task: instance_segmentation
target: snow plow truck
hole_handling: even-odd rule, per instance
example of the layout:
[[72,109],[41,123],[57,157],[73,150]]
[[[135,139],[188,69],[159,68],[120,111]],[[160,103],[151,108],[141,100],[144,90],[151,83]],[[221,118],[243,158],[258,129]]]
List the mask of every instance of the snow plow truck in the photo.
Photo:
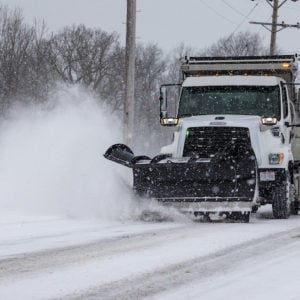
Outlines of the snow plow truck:
[[[160,153],[152,159],[146,156],[135,156],[131,149],[123,144],[116,144],[110,147],[103,156],[108,159],[133,169],[133,190],[139,196],[153,198],[165,205],[175,207],[181,211],[198,215],[207,215],[216,214],[244,222],[249,222],[250,213],[256,211],[260,205],[271,204],[274,218],[285,219],[292,214],[298,214],[300,196],[300,127],[299,59],[297,55],[279,55],[273,56],[227,57],[186,57],[181,60],[181,83],[165,84],[160,87],[160,121],[162,126],[175,126],[172,144],[163,147]],[[173,104],[168,97],[168,91],[175,86],[180,86],[179,98]],[[170,115],[170,108],[175,108],[174,112]]]

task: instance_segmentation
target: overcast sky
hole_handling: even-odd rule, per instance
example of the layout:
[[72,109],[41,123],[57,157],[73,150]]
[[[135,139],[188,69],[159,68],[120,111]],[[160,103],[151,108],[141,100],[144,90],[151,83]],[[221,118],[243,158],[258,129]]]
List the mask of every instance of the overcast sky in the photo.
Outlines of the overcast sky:
[[[170,50],[183,42],[188,46],[203,48],[210,45],[222,37],[238,31],[248,30],[260,33],[265,39],[266,45],[269,45],[269,32],[265,29],[258,25],[250,25],[248,21],[271,21],[272,8],[263,0],[137,0],[137,40],[145,43],[153,41],[165,50]],[[67,25],[82,23],[92,27],[98,27],[109,32],[115,31],[120,34],[121,41],[124,45],[125,39],[126,0],[0,0],[0,3],[13,7],[21,7],[25,18],[28,22],[33,22],[35,18],[45,20],[50,30],[56,31]],[[278,33],[278,46],[286,52],[300,52],[300,29],[286,29]],[[279,9],[279,22],[295,24],[300,21],[300,2],[293,2],[289,0]]]

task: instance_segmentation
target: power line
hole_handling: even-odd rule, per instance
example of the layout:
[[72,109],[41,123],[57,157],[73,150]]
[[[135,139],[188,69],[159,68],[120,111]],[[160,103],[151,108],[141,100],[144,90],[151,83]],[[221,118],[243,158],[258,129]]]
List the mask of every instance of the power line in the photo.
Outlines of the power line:
[[297,5],[298,6],[292,5],[286,5],[286,8],[292,10],[296,11],[300,11],[300,7]]
[[246,20],[247,19],[249,19],[249,17],[257,7],[259,4],[260,3],[256,3],[254,7],[250,10],[248,14],[243,17],[245,17],[241,23],[235,28],[231,35],[233,35],[242,25]]
[[242,13],[234,7],[228,3],[224,0],[221,0],[224,4],[230,8],[238,14],[244,17],[246,17],[246,15]]
[[235,25],[236,23],[231,20],[227,18],[223,15],[221,14],[216,10],[205,2],[203,1],[205,0],[200,0],[201,3],[205,5],[205,6],[211,10],[220,17],[229,22]]

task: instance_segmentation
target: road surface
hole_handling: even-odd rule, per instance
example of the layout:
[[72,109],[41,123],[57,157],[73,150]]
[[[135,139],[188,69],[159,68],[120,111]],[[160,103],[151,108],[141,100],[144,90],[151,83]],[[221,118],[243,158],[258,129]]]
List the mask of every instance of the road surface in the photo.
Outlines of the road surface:
[[81,220],[52,217],[9,219],[0,222],[0,299],[201,299],[227,299],[300,299],[300,216],[293,216],[287,220],[273,220],[271,211],[265,209],[252,216],[249,224],[218,222],[209,223],[191,221],[187,219],[160,222],[148,221],[103,222],[98,220]]

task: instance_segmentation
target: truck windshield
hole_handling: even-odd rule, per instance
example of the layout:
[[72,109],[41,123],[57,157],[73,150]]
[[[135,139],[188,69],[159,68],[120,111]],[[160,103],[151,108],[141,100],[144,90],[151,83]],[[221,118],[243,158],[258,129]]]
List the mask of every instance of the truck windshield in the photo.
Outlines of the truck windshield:
[[178,112],[178,117],[184,117],[198,115],[224,114],[247,115],[253,115],[269,117],[275,117],[280,120],[280,107],[279,86],[211,86],[209,87],[183,87],[180,100]]

